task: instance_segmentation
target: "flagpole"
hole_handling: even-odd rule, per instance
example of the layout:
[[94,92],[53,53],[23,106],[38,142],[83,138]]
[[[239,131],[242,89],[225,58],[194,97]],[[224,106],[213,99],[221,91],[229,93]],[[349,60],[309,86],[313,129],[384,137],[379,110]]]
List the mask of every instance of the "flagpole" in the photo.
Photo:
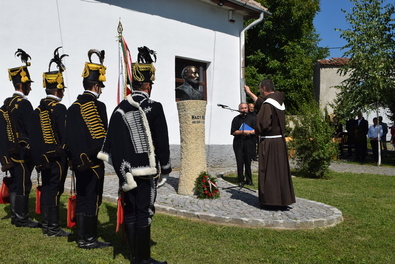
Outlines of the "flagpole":
[[121,77],[122,67],[121,66],[123,62],[123,58],[121,58],[121,52],[122,46],[121,48],[123,27],[122,25],[120,17],[117,29],[118,33],[118,53],[119,57],[118,70],[118,80],[117,99],[117,105],[119,104],[121,99],[120,98],[121,94],[120,89],[121,91]]

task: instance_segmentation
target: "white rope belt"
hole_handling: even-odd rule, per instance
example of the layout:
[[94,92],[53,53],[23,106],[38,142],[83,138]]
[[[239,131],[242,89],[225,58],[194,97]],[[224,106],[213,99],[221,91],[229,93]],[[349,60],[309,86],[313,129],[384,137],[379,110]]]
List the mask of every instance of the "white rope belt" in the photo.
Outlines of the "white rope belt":
[[262,139],[269,138],[267,139],[276,138],[280,138],[284,136],[281,135],[274,135],[270,136],[261,136],[260,139]]

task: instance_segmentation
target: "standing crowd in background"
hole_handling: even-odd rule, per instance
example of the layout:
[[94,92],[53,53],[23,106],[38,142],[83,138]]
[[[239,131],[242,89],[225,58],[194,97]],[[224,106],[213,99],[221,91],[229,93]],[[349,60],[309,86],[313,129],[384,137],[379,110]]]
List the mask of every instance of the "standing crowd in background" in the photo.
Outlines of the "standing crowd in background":
[[[347,144],[348,153],[348,157],[352,157],[354,148],[355,157],[355,161],[363,163],[366,162],[366,158],[368,154],[368,139],[370,144],[370,148],[372,153],[373,163],[378,163],[379,147],[380,145],[381,156],[386,157],[388,153],[387,142],[387,135],[389,132],[389,128],[387,123],[383,122],[383,116],[375,117],[372,120],[372,125],[369,126],[368,121],[363,117],[361,112],[357,112],[357,119],[350,118],[346,123],[346,131],[344,132],[337,133],[338,136],[343,137],[344,141],[342,144]],[[390,129],[391,135],[390,143],[394,146],[395,140],[394,136],[395,134],[395,128],[393,125]],[[341,155],[343,150],[341,149]]]

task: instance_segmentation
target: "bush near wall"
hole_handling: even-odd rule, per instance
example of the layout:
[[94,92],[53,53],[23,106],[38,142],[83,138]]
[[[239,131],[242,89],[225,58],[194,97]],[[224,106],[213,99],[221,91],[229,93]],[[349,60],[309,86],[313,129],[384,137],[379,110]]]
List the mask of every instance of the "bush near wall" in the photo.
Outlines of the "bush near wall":
[[294,157],[296,164],[298,170],[309,177],[321,178],[325,176],[328,171],[330,163],[338,154],[338,144],[333,139],[335,129],[331,124],[325,113],[322,113],[317,104],[315,102],[311,103],[308,103],[302,106],[298,115],[290,118],[294,126],[290,134],[292,139],[289,143],[294,152]]

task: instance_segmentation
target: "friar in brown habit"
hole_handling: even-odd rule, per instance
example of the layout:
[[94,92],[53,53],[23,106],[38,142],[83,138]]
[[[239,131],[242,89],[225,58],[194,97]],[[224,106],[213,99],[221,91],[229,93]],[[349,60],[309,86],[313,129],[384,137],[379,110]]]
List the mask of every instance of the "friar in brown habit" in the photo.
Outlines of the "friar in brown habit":
[[285,131],[285,118],[284,93],[278,91],[274,91],[274,86],[272,80],[264,79],[259,86],[261,96],[258,97],[251,92],[249,87],[245,85],[245,91],[255,102],[255,106],[258,111],[255,130],[257,136],[259,136],[259,174],[258,178],[259,194],[259,202],[262,208],[266,209],[283,210],[287,210],[291,209],[290,205],[295,202],[295,198],[288,159],[286,143],[284,135]]

